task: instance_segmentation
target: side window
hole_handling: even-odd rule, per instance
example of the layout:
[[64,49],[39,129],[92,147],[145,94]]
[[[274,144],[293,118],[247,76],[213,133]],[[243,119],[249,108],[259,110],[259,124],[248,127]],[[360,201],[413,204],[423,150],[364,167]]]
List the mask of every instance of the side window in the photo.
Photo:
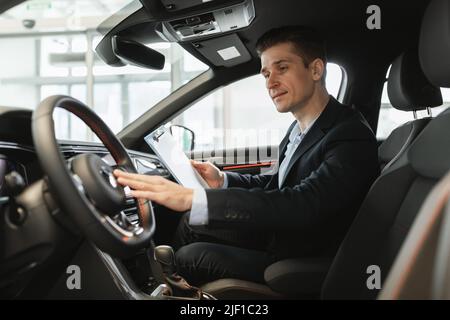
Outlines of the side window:
[[[377,133],[376,135],[377,139],[382,140],[386,139],[394,129],[403,124],[414,119],[413,113],[399,110],[395,109],[390,102],[387,92],[387,81],[385,81],[383,89],[381,102],[378,122]],[[450,106],[450,88],[441,88],[441,91],[443,99],[443,105],[437,107],[431,108],[433,117],[437,115],[444,110]],[[427,111],[417,111],[417,117],[419,118],[428,116]],[[387,74],[389,74],[389,69]]]
[[[264,78],[260,75],[254,75],[219,89],[200,100],[170,122],[171,125],[183,126],[193,131],[195,135],[195,142],[194,151],[217,150],[234,148],[278,145],[285,134],[287,129],[294,119],[290,113],[278,113],[266,89]],[[340,66],[328,62],[327,71],[326,85],[330,94],[337,97],[343,77],[343,72]],[[187,152],[191,143],[184,143],[185,138],[189,138],[184,129],[182,134],[175,134]]]

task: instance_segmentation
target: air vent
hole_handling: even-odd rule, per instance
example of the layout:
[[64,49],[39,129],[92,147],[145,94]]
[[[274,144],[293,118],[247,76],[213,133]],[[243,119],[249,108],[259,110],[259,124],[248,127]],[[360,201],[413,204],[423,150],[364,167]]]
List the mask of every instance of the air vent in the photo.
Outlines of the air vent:
[[161,163],[161,162],[151,159],[147,158],[146,159],[140,158],[134,158],[135,165],[138,172],[142,174],[157,175],[159,175],[165,177],[169,177],[170,173],[168,171]]

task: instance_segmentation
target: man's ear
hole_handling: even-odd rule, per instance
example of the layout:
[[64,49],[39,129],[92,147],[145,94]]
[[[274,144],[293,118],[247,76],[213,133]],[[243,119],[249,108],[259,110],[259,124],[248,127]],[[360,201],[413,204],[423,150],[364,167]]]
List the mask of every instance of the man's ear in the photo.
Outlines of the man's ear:
[[312,61],[310,65],[313,79],[315,81],[319,81],[324,75],[325,66],[323,60],[319,58],[316,58],[316,59]]

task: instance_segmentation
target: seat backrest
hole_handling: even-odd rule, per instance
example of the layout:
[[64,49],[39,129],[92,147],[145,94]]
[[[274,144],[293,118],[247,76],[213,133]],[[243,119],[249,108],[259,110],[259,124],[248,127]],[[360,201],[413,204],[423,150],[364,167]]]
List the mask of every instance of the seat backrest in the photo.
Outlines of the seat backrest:
[[[322,297],[326,299],[375,299],[380,291],[376,281],[371,283],[372,276],[380,276],[381,287],[418,212],[428,194],[434,186],[450,169],[450,109],[447,109],[429,123],[401,156],[375,181],[361,207],[332,264],[322,289]],[[427,9],[422,24],[419,53],[422,68],[429,79],[435,86],[450,86],[450,62],[439,60],[432,54],[439,49],[446,50],[444,57],[450,57],[450,38],[435,33],[443,33],[449,36],[450,6],[449,0],[433,0]],[[446,41],[445,45],[435,43],[434,39]],[[436,67],[435,64],[442,64],[442,68]],[[436,24],[441,28],[433,28]],[[432,63],[432,68],[426,69]]]
[[[445,177],[436,185],[428,196],[413,224],[391,269],[378,299],[384,300],[403,299],[448,299],[448,296],[442,296],[443,291],[449,293],[448,282],[449,274],[447,269],[449,264],[450,216],[450,170]],[[441,278],[447,278],[447,282]]]
[[380,271],[381,284],[389,272],[391,266],[425,198],[437,182],[450,168],[450,108],[431,121],[424,129],[407,151],[382,175],[375,181],[362,205],[331,266],[322,290],[322,298],[376,299],[379,290],[368,288],[367,283],[373,265]]
[[[442,105],[442,97],[440,88],[431,84],[425,76],[420,66],[417,47],[402,53],[393,63],[389,75],[387,88],[389,99],[393,107],[406,112],[413,112]],[[379,159],[381,171],[388,168],[410,145],[422,130],[431,118],[423,118],[410,121],[396,128],[379,147]]]

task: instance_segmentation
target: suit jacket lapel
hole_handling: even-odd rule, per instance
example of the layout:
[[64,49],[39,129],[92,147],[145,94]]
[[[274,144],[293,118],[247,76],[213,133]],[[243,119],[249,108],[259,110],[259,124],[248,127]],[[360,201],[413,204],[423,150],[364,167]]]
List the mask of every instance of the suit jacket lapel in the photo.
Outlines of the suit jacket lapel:
[[290,126],[287,132],[287,133],[281,142],[279,146],[279,152],[278,159],[278,163],[281,164],[281,162],[284,158],[284,155],[286,151],[287,146],[289,141],[289,137],[291,133],[292,130],[297,123],[297,121],[294,121]]
[[[303,154],[319,141],[326,133],[328,128],[332,126],[335,121],[337,116],[339,112],[340,104],[334,98],[330,96],[329,102],[325,108],[322,113],[307,133],[298,147],[294,153],[288,165],[283,183],[283,186],[290,171],[295,163],[300,159]],[[279,165],[282,164],[280,160]],[[291,128],[291,132],[293,126]]]
[[[283,160],[289,140],[289,136],[294,126],[297,122],[298,121],[294,121],[290,126],[288,129],[286,134],[280,143],[278,150],[279,151],[278,158],[278,168],[280,165],[282,160]],[[271,189],[279,187],[278,186],[278,170],[271,178],[266,186],[267,189]]]

